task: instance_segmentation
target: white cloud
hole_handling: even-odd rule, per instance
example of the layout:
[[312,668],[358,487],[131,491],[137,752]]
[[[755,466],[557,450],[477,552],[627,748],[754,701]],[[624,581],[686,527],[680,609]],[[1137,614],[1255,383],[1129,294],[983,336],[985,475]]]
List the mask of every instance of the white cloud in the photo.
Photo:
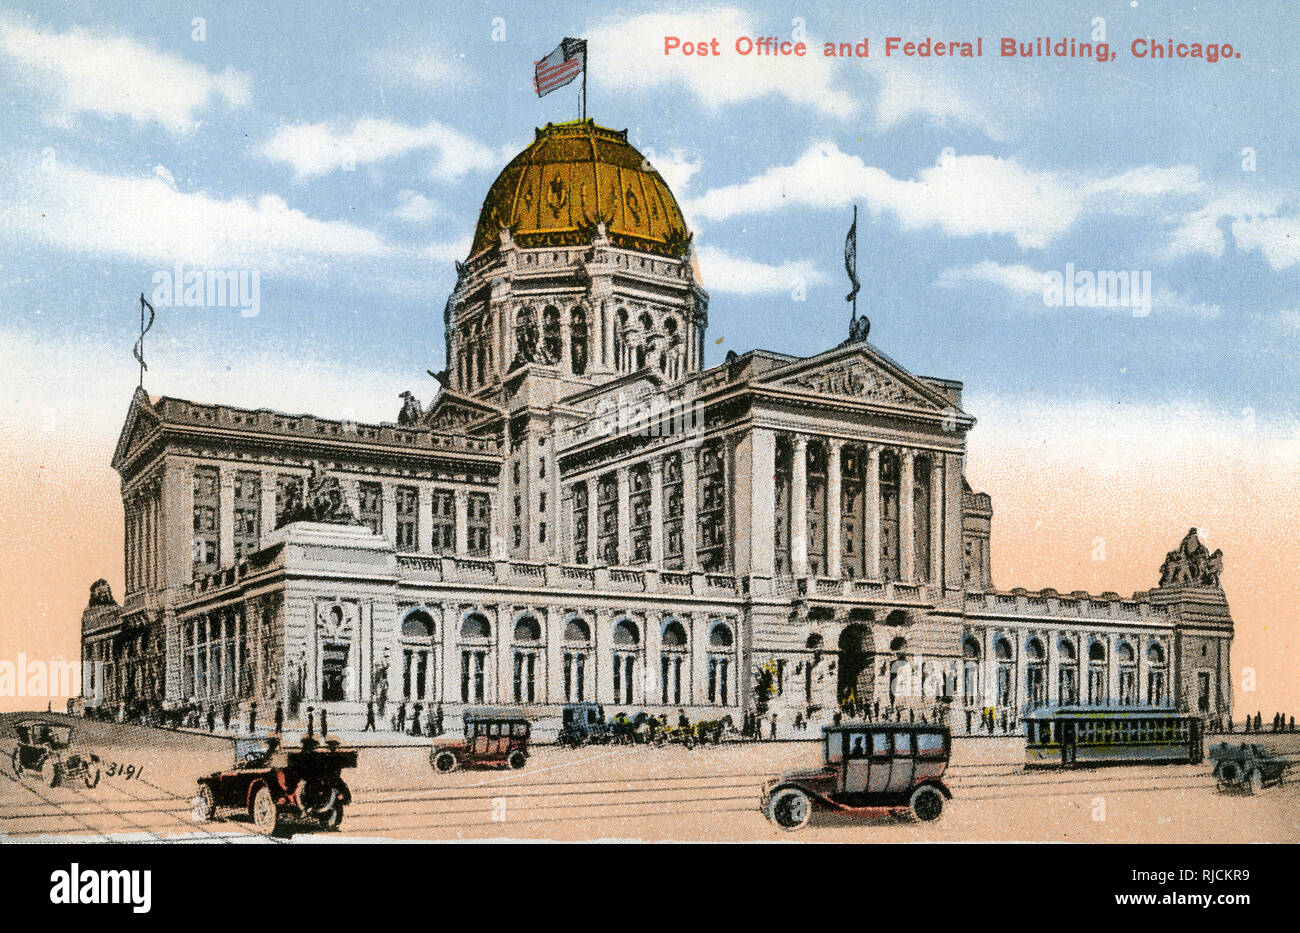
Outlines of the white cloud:
[[291,165],[298,180],[317,177],[425,150],[432,150],[434,155],[430,168],[431,178],[442,181],[455,181],[470,171],[499,168],[517,151],[511,148],[493,149],[444,124],[433,121],[419,127],[384,119],[362,118],[349,127],[334,123],[304,123],[281,126],[262,147],[261,152],[266,158]]
[[398,193],[398,203],[390,215],[396,219],[415,224],[423,224],[446,212],[441,205],[419,192],[411,190],[404,190]]
[[431,47],[421,47],[408,49],[389,49],[372,57],[373,69],[384,78],[413,86],[438,89],[462,86],[468,82],[463,53],[453,54]]
[[279,196],[222,199],[204,192],[179,192],[158,176],[116,176],[71,166],[15,172],[9,164],[1,180],[0,228],[8,236],[29,239],[78,252],[166,264],[181,263],[195,266],[312,272],[329,258],[377,258],[395,255],[398,251],[374,232],[345,222],[320,220],[292,208]]
[[704,246],[697,250],[698,264],[705,288],[714,293],[752,294],[790,292],[801,284],[805,286],[822,282],[825,276],[810,262],[804,260],[786,261],[778,264],[761,262],[735,256],[715,247]]
[[1233,221],[1231,230],[1239,248],[1247,250],[1258,249],[1273,270],[1287,269],[1300,262],[1300,216],[1283,216],[1240,218]]
[[940,126],[953,122],[976,127],[992,140],[1004,140],[1003,130],[976,93],[973,84],[956,81],[930,67],[922,68],[893,62],[887,67],[877,69],[875,75],[879,86],[875,107],[877,128],[888,130],[914,116],[926,116]]
[[958,287],[972,283],[984,285],[991,284],[1018,295],[1042,297],[1045,289],[1047,273],[1033,269],[1023,264],[1004,265],[991,261],[984,261],[968,267],[946,269],[935,284],[945,287]]
[[54,111],[47,115],[55,123],[69,125],[82,113],[95,113],[109,117],[124,116],[140,124],[158,124],[175,133],[190,132],[197,127],[196,113],[218,100],[235,109],[247,106],[251,100],[249,76],[229,68],[217,74],[182,58],[157,51],[126,37],[93,35],[78,28],[66,33],[47,33],[0,21],[0,49],[19,66],[26,79],[50,95]]
[[1169,215],[1168,222],[1172,228],[1161,255],[1168,260],[1200,255],[1223,257],[1227,244],[1224,226],[1230,229],[1238,248],[1244,250],[1259,249],[1272,268],[1276,270],[1288,268],[1300,260],[1300,218],[1281,213],[1288,198],[1276,193],[1235,190],[1215,194],[1193,209]]
[[647,162],[657,171],[668,185],[673,194],[679,199],[684,197],[691,180],[701,167],[699,160],[691,160],[681,149],[674,149],[663,155],[659,155],[648,149],[643,152]]
[[419,250],[419,258],[440,262],[461,261],[468,257],[472,241],[470,237],[433,243]]
[[[1146,194],[1151,197],[1173,190],[1179,180],[1185,183],[1190,169],[1144,169],[1118,176],[1100,178],[1027,168],[1015,159],[984,155],[943,154],[935,165],[922,169],[915,179],[896,179],[880,168],[866,165],[858,156],[842,152],[834,142],[816,142],[792,164],[774,167],[741,183],[710,190],[688,204],[688,212],[707,219],[719,220],[742,214],[764,213],[786,207],[845,208],[861,198],[872,212],[890,211],[907,230],[936,226],[950,236],[1011,235],[1022,248],[1042,249],[1071,227],[1085,209],[1103,207],[1108,200],[1114,208],[1132,209],[1134,198]],[[1119,204],[1113,196],[1119,190],[1130,195]]]
[[[739,56],[731,45],[737,37],[771,34],[765,24],[740,9],[728,8],[695,12],[679,11],[606,20],[587,32],[592,55],[591,80],[602,87],[618,91],[639,92],[677,84],[683,85],[707,107],[715,110],[776,95],[825,115],[847,119],[860,109],[857,100],[836,82],[835,63],[821,56],[821,43],[808,39],[809,54],[802,58]],[[718,38],[720,56],[687,56],[676,53],[664,55],[665,36],[678,36],[685,42]]]

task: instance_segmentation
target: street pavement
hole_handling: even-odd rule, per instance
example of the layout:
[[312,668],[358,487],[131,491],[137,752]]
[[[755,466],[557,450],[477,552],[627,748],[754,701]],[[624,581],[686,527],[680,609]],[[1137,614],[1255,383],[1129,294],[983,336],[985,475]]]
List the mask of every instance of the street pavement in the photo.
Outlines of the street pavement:
[[[16,777],[6,765],[0,784],[0,837],[7,841],[111,841],[304,844],[372,840],[613,840],[903,842],[1006,841],[1073,842],[1300,842],[1300,769],[1292,768],[1293,780],[1255,796],[1216,793],[1208,761],[1199,765],[1129,766],[1067,771],[1024,771],[1022,740],[1011,738],[956,738],[946,779],[954,795],[940,820],[926,825],[892,818],[866,819],[819,813],[805,830],[790,834],[773,827],[760,812],[761,785],[779,773],[820,764],[819,742],[727,743],[688,750],[680,747],[600,746],[576,750],[537,745],[523,771],[463,770],[435,775],[428,763],[428,739],[421,744],[361,748],[358,768],[343,774],[354,796],[339,832],[303,831],[272,840],[257,835],[245,817],[196,823],[192,808],[197,776],[232,766],[234,745],[230,738],[35,714],[76,724],[76,745],[105,759],[99,787],[46,787],[35,774]],[[1261,743],[1300,761],[1300,735],[1263,736]],[[12,724],[20,715],[0,716],[0,749],[7,760],[16,742]]]

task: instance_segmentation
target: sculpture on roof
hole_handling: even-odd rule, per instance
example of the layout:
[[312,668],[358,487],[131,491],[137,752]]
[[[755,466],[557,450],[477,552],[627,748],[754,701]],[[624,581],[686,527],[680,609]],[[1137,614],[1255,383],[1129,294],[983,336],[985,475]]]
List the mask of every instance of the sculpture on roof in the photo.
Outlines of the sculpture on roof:
[[1200,586],[1219,587],[1223,564],[1222,549],[1217,549],[1211,554],[1200,540],[1196,528],[1190,528],[1177,549],[1168,552],[1160,570],[1159,587],[1182,586]]
[[313,462],[311,476],[307,479],[306,490],[303,500],[298,502],[290,502],[277,518],[276,528],[296,522],[311,522],[333,524],[360,524],[345,499],[338,478],[325,472],[319,462]]
[[412,425],[418,423],[423,414],[423,410],[420,401],[409,391],[403,391],[399,397],[404,401],[397,420],[399,425]]

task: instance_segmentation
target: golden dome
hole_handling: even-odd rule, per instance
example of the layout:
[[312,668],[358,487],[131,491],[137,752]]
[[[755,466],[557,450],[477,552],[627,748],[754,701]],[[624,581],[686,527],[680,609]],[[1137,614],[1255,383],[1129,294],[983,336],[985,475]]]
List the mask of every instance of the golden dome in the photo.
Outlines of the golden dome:
[[627,131],[614,131],[587,120],[553,124],[536,130],[535,140],[506,166],[490,188],[479,217],[471,250],[471,257],[498,245],[500,228],[507,227],[516,243],[525,247],[569,246],[591,243],[597,224],[603,221],[610,239],[619,246],[675,257],[685,256],[691,239],[676,200],[660,175],[627,140]]

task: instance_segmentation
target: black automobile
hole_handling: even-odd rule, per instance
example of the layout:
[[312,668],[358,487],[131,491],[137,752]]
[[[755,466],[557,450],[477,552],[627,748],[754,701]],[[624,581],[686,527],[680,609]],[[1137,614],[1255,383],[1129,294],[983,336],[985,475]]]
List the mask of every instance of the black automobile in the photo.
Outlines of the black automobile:
[[14,726],[19,740],[10,760],[15,775],[21,777],[26,772],[39,772],[44,783],[51,787],[79,782],[89,789],[95,787],[100,779],[100,758],[93,754],[83,754],[72,749],[73,726],[45,720],[34,719],[19,722]]
[[583,702],[565,705],[562,712],[562,724],[557,740],[560,745],[577,748],[585,744],[603,744],[609,742],[612,737],[611,725],[606,721],[605,713],[602,705],[594,702]]
[[1210,748],[1209,756],[1213,764],[1213,774],[1219,791],[1237,790],[1257,793],[1267,786],[1284,783],[1288,759],[1273,754],[1258,744],[1248,743],[1239,744],[1221,743]]

